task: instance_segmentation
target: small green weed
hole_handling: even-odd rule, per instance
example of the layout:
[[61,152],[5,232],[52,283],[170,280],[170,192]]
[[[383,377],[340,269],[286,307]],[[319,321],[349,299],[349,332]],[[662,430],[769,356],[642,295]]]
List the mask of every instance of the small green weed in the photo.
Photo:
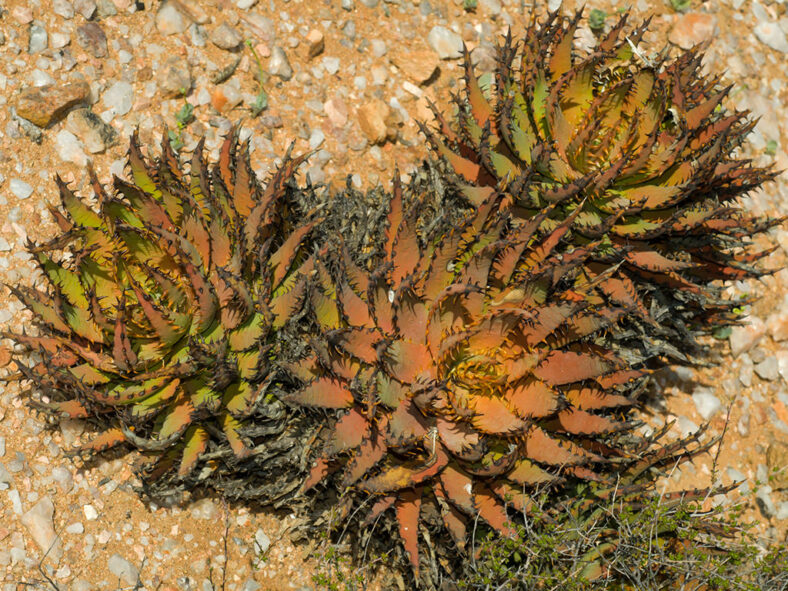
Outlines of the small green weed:
[[[177,130],[168,129],[168,137],[173,150],[178,151],[185,146],[182,139],[182,132],[194,119],[194,106],[185,100],[183,105],[175,115]],[[185,94],[185,90],[181,91]]]
[[268,107],[269,101],[268,96],[264,89],[264,83],[267,78],[267,75],[264,70],[259,56],[254,48],[252,41],[247,39],[246,44],[250,50],[258,68],[259,89],[254,102],[250,109],[252,117],[255,118],[261,114]]
[[593,32],[597,32],[602,31],[604,28],[607,15],[605,11],[600,9],[591,9],[589,16],[589,26]]

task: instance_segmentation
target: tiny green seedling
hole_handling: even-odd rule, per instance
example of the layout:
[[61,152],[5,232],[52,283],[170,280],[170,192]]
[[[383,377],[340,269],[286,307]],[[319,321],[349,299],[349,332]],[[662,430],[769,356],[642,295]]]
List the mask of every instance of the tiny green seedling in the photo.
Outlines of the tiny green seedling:
[[[168,136],[173,150],[178,151],[185,146],[182,140],[182,132],[186,127],[190,123],[194,120],[194,105],[186,101],[185,100],[183,105],[175,115],[177,130],[168,130]],[[185,97],[186,89],[181,88],[181,94]]]
[[602,31],[605,26],[605,22],[607,15],[605,11],[600,9],[591,9],[589,16],[589,26],[593,32],[597,32]]
[[266,75],[263,69],[261,60],[254,47],[252,41],[247,39],[246,44],[250,50],[256,63],[258,68],[259,86],[259,90],[254,102],[250,109],[253,118],[259,116],[268,106],[268,96],[264,89],[264,82],[266,78]]

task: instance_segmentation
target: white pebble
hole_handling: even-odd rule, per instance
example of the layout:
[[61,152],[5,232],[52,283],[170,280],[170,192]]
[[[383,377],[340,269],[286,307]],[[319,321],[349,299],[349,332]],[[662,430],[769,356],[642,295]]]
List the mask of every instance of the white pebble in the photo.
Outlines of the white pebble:
[[327,73],[332,75],[337,73],[340,66],[340,62],[339,58],[333,57],[324,57],[322,61],[324,67]]
[[325,140],[325,136],[321,129],[313,129],[310,136],[309,141],[309,145],[311,150],[315,150],[320,147]]
[[705,421],[709,420],[719,412],[722,408],[722,403],[711,391],[706,389],[696,388],[692,395],[692,397],[698,412]]
[[85,166],[87,163],[87,157],[84,152],[82,144],[78,138],[72,133],[64,129],[56,134],[55,143],[59,157],[65,162],[71,162],[80,166]]
[[12,193],[19,199],[27,199],[33,192],[33,187],[29,184],[21,180],[14,178],[10,180],[9,187]]
[[83,512],[85,516],[88,521],[95,521],[98,517],[98,513],[96,509],[92,505],[88,504],[83,506]]

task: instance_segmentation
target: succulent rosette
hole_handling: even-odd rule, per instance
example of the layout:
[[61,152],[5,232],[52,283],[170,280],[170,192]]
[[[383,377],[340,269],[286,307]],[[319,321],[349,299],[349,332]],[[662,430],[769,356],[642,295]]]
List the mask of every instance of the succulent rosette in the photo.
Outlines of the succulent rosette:
[[706,332],[737,320],[731,309],[740,303],[721,299],[715,280],[742,279],[762,275],[755,262],[770,252],[746,248],[750,238],[780,221],[755,217],[738,207],[736,199],[775,176],[773,170],[755,167],[734,154],[754,125],[745,112],[730,111],[723,105],[731,87],[721,87],[720,77],[701,74],[702,52],[697,48],[670,59],[665,52],[651,59],[637,48],[649,22],[625,34],[626,15],[588,51],[577,50],[574,41],[582,12],[569,19],[554,12],[538,23],[534,17],[521,43],[513,43],[510,36],[498,49],[498,64],[492,75],[477,76],[466,54],[464,96],[457,98],[457,117],[452,123],[436,111],[437,129],[423,129],[436,153],[447,163],[464,195],[476,205],[494,190],[511,196],[514,214],[529,221],[550,204],[558,204],[543,225],[547,230],[573,218],[567,243],[578,246],[601,240],[600,246],[583,267],[588,277],[598,277],[616,264],[620,267],[598,286],[605,298],[638,308],[642,317],[671,328],[677,338],[685,341],[690,331]]
[[550,213],[549,207],[528,224],[513,225],[498,195],[490,196],[459,226],[436,242],[423,245],[418,234],[420,200],[405,208],[401,188],[396,185],[390,204],[383,254],[370,273],[358,267],[346,253],[335,261],[318,261],[310,299],[325,336],[312,340],[313,355],[289,367],[305,386],[286,399],[296,405],[337,410],[336,420],[329,419],[320,438],[322,450],[304,487],[310,489],[335,471],[343,497],[339,505],[340,518],[348,515],[360,495],[369,497],[366,524],[388,509],[395,511],[399,533],[418,577],[420,507],[425,503],[438,504],[446,527],[460,548],[465,548],[467,530],[477,517],[502,533],[508,533],[506,504],[521,509],[528,505],[528,488],[559,483],[563,479],[604,480],[609,469],[606,458],[619,452],[608,443],[610,434],[629,427],[624,410],[631,402],[624,387],[642,374],[626,366],[616,355],[595,342],[595,336],[628,312],[625,308],[589,304],[587,291],[574,289],[572,277],[596,245],[559,250],[573,220],[573,216],[544,236],[537,230]]
[[134,134],[128,156],[132,181],[114,178],[114,191],[108,194],[91,169],[90,178],[99,209],[93,210],[57,177],[63,209],[50,208],[62,234],[45,244],[30,246],[49,289],[11,288],[32,313],[39,336],[6,334],[41,356],[32,367],[18,364],[46,399],[38,406],[58,416],[91,419],[101,432],[79,451],[99,451],[123,442],[151,456],[144,474],[152,481],[172,470],[186,477],[205,453],[229,446],[239,460],[251,455],[242,431],[249,416],[264,407],[265,420],[284,422],[285,408],[267,393],[270,378],[270,354],[276,333],[297,306],[305,284],[300,271],[308,269],[307,242],[313,223],[296,223],[286,185],[303,159],[287,157],[265,185],[259,184],[251,168],[248,145],[241,145],[234,130],[223,143],[218,162],[211,172],[204,161],[202,141],[194,153],[189,174],[184,174],[165,134],[159,159],[145,160]]

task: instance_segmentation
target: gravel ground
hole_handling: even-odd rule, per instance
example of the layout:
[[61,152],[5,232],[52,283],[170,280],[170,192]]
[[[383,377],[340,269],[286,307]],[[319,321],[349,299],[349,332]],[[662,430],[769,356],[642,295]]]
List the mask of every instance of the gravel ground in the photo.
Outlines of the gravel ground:
[[[86,193],[85,165],[91,161],[102,180],[122,173],[129,135],[138,128],[144,145],[156,145],[166,123],[188,153],[203,135],[215,159],[222,136],[232,122],[245,116],[257,174],[264,174],[294,140],[295,150],[316,152],[301,172],[314,183],[368,187],[387,182],[395,163],[407,174],[426,155],[415,121],[429,118],[427,98],[445,106],[459,79],[461,42],[466,41],[481,69],[493,66],[491,44],[510,26],[521,29],[531,2],[479,0],[475,11],[465,11],[460,0],[325,0],[319,3],[300,0],[133,1],[129,0],[6,0],[0,6],[0,281],[33,284],[38,276],[24,246],[26,239],[41,240],[56,233],[47,206],[58,202],[52,178],[55,171]],[[3,591],[14,591],[27,582],[45,586],[44,575],[61,589],[82,590],[141,586],[146,589],[210,589],[224,585],[231,591],[311,589],[321,561],[307,546],[294,547],[285,535],[289,517],[242,506],[225,506],[219,499],[195,499],[183,508],[161,508],[144,502],[133,493],[132,456],[107,458],[91,466],[75,465],[62,452],[90,434],[72,420],[51,431],[24,404],[18,383],[0,387],[0,583]],[[788,527],[788,476],[769,473],[788,469],[788,276],[785,269],[788,233],[777,229],[770,237],[781,246],[767,263],[780,272],[759,282],[730,286],[731,293],[758,293],[748,326],[733,330],[728,343],[713,343],[722,358],[721,366],[697,371],[681,368],[660,372],[655,381],[665,403],[647,408],[646,420],[653,425],[675,418],[675,437],[709,420],[711,437],[728,426],[724,447],[671,475],[669,488],[744,480],[740,491],[707,502],[732,503],[748,490],[744,500],[764,539],[785,540]],[[640,46],[646,53],[711,40],[706,65],[736,85],[730,105],[750,109],[760,120],[742,154],[760,163],[787,169],[788,113],[786,109],[788,66],[788,18],[784,1],[692,0],[686,13],[676,13],[667,0],[637,0],[632,9],[637,19],[654,14],[652,29]],[[748,198],[744,205],[761,213],[788,213],[788,188],[784,177]],[[30,317],[5,290],[0,295],[0,325],[20,332]],[[612,17],[626,2],[588,0],[585,9],[600,8]],[[259,104],[259,68],[269,104],[259,117],[251,118],[250,109]],[[11,371],[9,341],[0,341],[0,376]],[[179,126],[179,114],[187,102],[194,107],[194,121]],[[574,11],[574,1],[549,0],[550,7]],[[583,29],[580,42],[593,43],[592,31]],[[247,39],[255,49],[260,65],[245,44]]]

